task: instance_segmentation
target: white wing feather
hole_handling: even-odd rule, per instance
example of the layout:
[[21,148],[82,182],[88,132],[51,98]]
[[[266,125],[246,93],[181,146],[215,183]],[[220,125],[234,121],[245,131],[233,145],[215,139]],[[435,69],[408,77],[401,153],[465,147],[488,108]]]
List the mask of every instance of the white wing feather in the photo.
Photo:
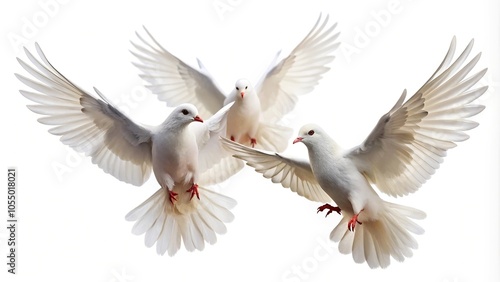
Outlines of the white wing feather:
[[308,161],[288,158],[276,153],[271,153],[247,147],[223,137],[221,137],[221,142],[225,148],[232,152],[234,157],[244,160],[246,164],[252,167],[266,178],[271,179],[273,183],[281,183],[282,186],[312,201],[320,202],[324,203],[333,201],[323,190],[317,182]]
[[226,123],[227,113],[233,102],[225,106],[207,120],[202,123],[194,123],[190,125],[190,129],[193,130],[196,136],[199,149],[198,164],[199,177],[198,182],[203,185],[210,185],[222,182],[243,168],[244,165],[242,161],[231,157],[228,151],[224,149],[219,141],[219,136],[225,136],[226,132]]
[[143,27],[150,40],[144,39],[140,34],[135,32],[141,44],[131,42],[135,50],[130,52],[139,60],[139,63],[133,63],[141,72],[140,77],[149,83],[147,86],[153,93],[158,95],[158,99],[164,101],[170,106],[177,106],[183,103],[190,103],[195,105],[202,116],[210,116],[214,114],[223,106],[225,95],[216,84],[204,66],[197,60],[201,70],[195,69],[176,57],[161,46],[153,37],[145,27]]
[[271,122],[279,120],[287,113],[291,111],[295,106],[298,96],[311,92],[318,83],[324,73],[330,69],[326,65],[334,60],[335,56],[331,55],[338,47],[340,43],[336,42],[340,33],[334,33],[337,24],[328,26],[329,15],[323,21],[321,14],[315,25],[307,35],[294,49],[288,56],[275,65],[277,57],[274,59],[272,64],[256,86],[256,90],[259,96],[263,113],[264,120]]
[[487,87],[471,88],[485,75],[486,69],[467,77],[480,58],[480,53],[463,66],[472,48],[473,41],[471,41],[460,56],[451,64],[457,41],[453,38],[449,50],[440,66],[427,82],[407,101],[403,103],[405,96],[406,90],[393,108],[383,116],[371,133],[361,145],[350,150],[346,155],[356,163],[359,170],[365,173],[372,182],[383,192],[393,196],[401,196],[416,191],[439,167],[446,155],[447,150],[456,146],[455,142],[464,141],[469,137],[464,131],[474,128],[478,125],[476,122],[466,119],[481,112],[485,106],[470,104],[486,91]]
[[31,111],[45,116],[38,119],[40,123],[53,126],[48,132],[59,136],[62,143],[70,146],[77,151],[92,157],[92,162],[98,165],[101,169],[122,181],[138,186],[142,185],[149,177],[151,172],[151,131],[133,122],[106,101],[102,94],[98,92],[104,101],[95,98],[85,92],[67,79],[52,66],[46,58],[38,44],[36,44],[36,49],[42,62],[37,59],[25,48],[25,52],[33,66],[26,63],[18,58],[18,61],[25,70],[35,78],[35,81],[18,74],[15,75],[19,80],[37,92],[20,90],[21,95],[38,104],[27,106]]

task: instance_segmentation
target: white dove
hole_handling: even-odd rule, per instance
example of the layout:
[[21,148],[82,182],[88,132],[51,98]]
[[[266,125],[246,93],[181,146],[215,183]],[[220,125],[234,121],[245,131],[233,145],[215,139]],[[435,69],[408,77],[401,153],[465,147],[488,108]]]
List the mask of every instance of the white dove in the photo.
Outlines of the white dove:
[[302,127],[293,143],[303,142],[308,149],[309,161],[301,160],[246,147],[223,138],[223,145],[265,177],[313,201],[326,202],[333,200],[339,207],[326,204],[318,208],[318,212],[328,209],[327,215],[333,211],[342,213],[343,218],[330,234],[330,239],[339,243],[339,252],[346,254],[352,253],[355,262],[362,263],[366,261],[371,268],[386,267],[390,264],[390,256],[400,262],[412,255],[412,249],[417,248],[417,243],[412,234],[423,234],[423,229],[411,220],[425,218],[424,212],[382,200],[369,183],[375,184],[379,190],[393,196],[401,196],[417,190],[435,171],[443,160],[447,150],[456,146],[455,142],[467,140],[468,136],[464,131],[474,128],[479,124],[467,119],[482,111],[485,106],[470,104],[485,92],[487,87],[472,88],[485,73],[486,69],[466,78],[480,58],[480,53],[462,67],[473,46],[473,40],[451,66],[456,43],[453,37],[450,48],[443,62],[432,76],[410,99],[405,102],[406,89],[391,110],[381,118],[373,130],[362,144],[349,150],[344,150],[317,125],[309,124]]
[[16,74],[18,80],[39,92],[20,91],[22,95],[38,104],[27,107],[34,112],[45,116],[38,119],[40,123],[54,126],[48,132],[61,136],[60,140],[79,152],[83,152],[92,158],[92,162],[119,180],[138,186],[143,184],[148,180],[152,169],[161,188],[152,196],[125,216],[127,220],[136,221],[132,231],[136,234],[145,233],[145,245],[150,248],[156,243],[157,253],[163,255],[166,251],[172,256],[179,250],[182,239],[187,250],[203,250],[205,241],[211,244],[216,243],[216,234],[222,234],[226,232],[225,222],[230,222],[234,216],[229,210],[237,204],[233,199],[198,186],[198,180],[207,179],[214,173],[209,165],[215,166],[219,159],[212,143],[220,144],[218,137],[224,130],[224,123],[229,105],[221,110],[203,124],[196,108],[193,104],[183,104],[174,109],[160,126],[153,127],[142,126],[133,122],[116,108],[95,88],[101,99],[96,99],[67,79],[50,64],[37,43],[36,48],[41,61],[36,58],[25,48],[26,54],[33,66],[26,63],[18,58],[20,64],[35,80]]
[[237,142],[269,150],[282,151],[287,148],[287,142],[292,133],[292,129],[276,124],[283,116],[294,108],[299,95],[311,92],[318,83],[324,73],[330,69],[326,65],[335,59],[331,54],[340,45],[336,41],[340,33],[334,33],[336,25],[328,26],[328,15],[324,20],[320,15],[315,25],[307,35],[295,48],[289,56],[276,63],[279,53],[254,89],[248,79],[238,79],[232,91],[227,97],[198,59],[200,70],[193,68],[176,57],[161,46],[144,27],[152,43],[135,33],[145,46],[132,42],[136,50],[131,52],[141,63],[134,63],[142,72],[140,76],[148,83],[147,87],[161,99],[171,105],[177,105],[185,102],[194,103],[203,115],[211,115],[228,103],[235,102],[229,111],[226,136]]

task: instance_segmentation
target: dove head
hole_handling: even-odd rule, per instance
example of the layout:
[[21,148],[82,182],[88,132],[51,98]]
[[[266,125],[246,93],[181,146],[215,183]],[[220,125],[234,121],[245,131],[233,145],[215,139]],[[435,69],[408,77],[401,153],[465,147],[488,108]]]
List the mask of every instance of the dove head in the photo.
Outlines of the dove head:
[[240,79],[235,83],[235,87],[234,91],[236,91],[238,97],[242,99],[243,99],[247,92],[248,93],[254,90],[249,80],[245,79]]
[[203,122],[203,120],[199,117],[197,108],[194,105],[190,104],[182,104],[180,105],[174,109],[167,119],[167,121],[171,121],[173,124],[184,125],[190,124],[191,122],[195,121],[199,122]]
[[337,155],[343,153],[342,149],[321,127],[315,124],[308,124],[301,127],[299,131],[299,135],[293,142],[293,144],[300,142],[304,144],[307,148],[310,154],[315,151],[315,154],[324,155],[325,153],[329,153]]
[[325,135],[324,131],[318,125],[314,124],[307,124],[303,126],[302,126],[300,130],[299,131],[299,135],[293,142],[293,144],[300,142],[304,143],[307,147],[308,147],[322,141],[322,136]]

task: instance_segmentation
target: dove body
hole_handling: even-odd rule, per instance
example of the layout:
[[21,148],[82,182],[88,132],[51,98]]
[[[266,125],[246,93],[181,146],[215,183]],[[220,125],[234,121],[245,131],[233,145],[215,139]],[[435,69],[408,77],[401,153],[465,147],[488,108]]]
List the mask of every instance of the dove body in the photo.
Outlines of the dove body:
[[[321,130],[318,126],[310,125],[303,128],[308,128],[308,131],[314,128],[316,138],[312,138],[313,136],[301,138],[301,142],[305,144],[307,148],[312,171],[319,184],[338,206],[343,212],[352,215],[357,214],[363,211],[360,216],[359,221],[376,219],[382,201],[364,176],[358,170],[352,161],[344,157],[343,151],[338,144]],[[321,134],[321,138],[316,137]]]
[[234,98],[234,104],[229,110],[227,115],[227,132],[226,136],[232,140],[246,145],[249,140],[253,147],[256,143],[256,138],[260,122],[261,110],[260,101],[249,81],[245,79],[241,79],[237,81],[232,94],[228,98],[228,102]]
[[175,183],[186,184],[194,184],[197,177],[198,157],[198,147],[194,133],[188,130],[186,130],[190,122],[184,123],[178,122],[172,113],[159,128],[158,132],[152,136],[152,159],[154,175],[163,188],[172,189]]

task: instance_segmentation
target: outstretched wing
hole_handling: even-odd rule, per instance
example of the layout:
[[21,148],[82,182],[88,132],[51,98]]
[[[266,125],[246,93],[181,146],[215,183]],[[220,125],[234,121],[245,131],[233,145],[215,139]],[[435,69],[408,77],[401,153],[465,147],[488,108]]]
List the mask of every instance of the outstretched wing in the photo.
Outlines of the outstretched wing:
[[352,159],[360,170],[383,192],[393,196],[401,196],[416,191],[439,167],[446,155],[446,151],[456,146],[455,142],[464,141],[469,137],[464,131],[474,128],[479,124],[468,119],[482,111],[485,106],[470,104],[486,91],[487,87],[471,88],[485,75],[486,69],[467,77],[480,58],[480,53],[464,65],[473,45],[472,40],[460,56],[450,66],[456,46],[456,41],[454,37],[451,45],[442,63],[428,81],[409,99],[403,103],[406,94],[406,90],[394,107],[386,114],[382,116],[375,128],[361,145],[352,149],[346,156]]
[[138,186],[142,185],[149,177],[151,172],[151,132],[147,129],[134,123],[117,109],[108,103],[103,95],[96,90],[97,94],[104,100],[97,99],[88,94],[67,79],[52,66],[43,53],[37,43],[36,48],[41,61],[36,58],[25,48],[25,52],[32,65],[28,64],[18,58],[20,64],[35,80],[16,74],[19,80],[37,92],[20,90],[21,95],[38,104],[27,106],[31,111],[45,116],[38,119],[40,123],[53,126],[48,132],[59,136],[62,143],[70,146],[77,151],[92,157],[92,162],[98,165],[101,169],[122,181]]
[[271,153],[247,147],[223,137],[221,137],[221,142],[225,148],[232,152],[234,157],[244,160],[248,166],[254,167],[256,171],[260,173],[266,178],[270,179],[274,183],[281,183],[282,186],[310,200],[324,203],[333,201],[322,189],[316,180],[308,161],[294,159],[285,157],[277,153]]
[[200,71],[188,65],[163,48],[153,37],[145,27],[144,28],[149,40],[143,38],[137,31],[136,34],[140,42],[138,43],[131,42],[135,49],[132,53],[139,61],[139,63],[133,63],[141,72],[140,77],[148,83],[147,87],[155,94],[157,94],[159,99],[166,102],[170,106],[177,106],[183,103],[190,103],[195,105],[202,116],[210,116],[216,113],[223,105],[225,97],[224,92],[217,86],[215,82],[199,60]]
[[198,160],[198,167],[199,175],[198,182],[203,185],[212,185],[226,180],[244,167],[244,163],[240,160],[233,158],[228,151],[223,148],[219,140],[220,137],[226,135],[226,125],[227,113],[229,109],[234,103],[233,102],[226,105],[211,117],[202,123],[194,123],[190,125],[190,129],[193,130],[196,136],[199,149]]
[[336,50],[340,43],[336,41],[340,33],[334,33],[337,24],[328,25],[329,15],[323,20],[321,14],[316,23],[312,29],[307,35],[294,49],[288,57],[275,64],[278,54],[267,71],[256,86],[256,90],[259,96],[264,119],[271,122],[281,119],[283,116],[294,108],[297,101],[298,95],[306,94],[312,91],[322,77],[322,75],[330,69],[326,65],[334,60],[332,53]]

